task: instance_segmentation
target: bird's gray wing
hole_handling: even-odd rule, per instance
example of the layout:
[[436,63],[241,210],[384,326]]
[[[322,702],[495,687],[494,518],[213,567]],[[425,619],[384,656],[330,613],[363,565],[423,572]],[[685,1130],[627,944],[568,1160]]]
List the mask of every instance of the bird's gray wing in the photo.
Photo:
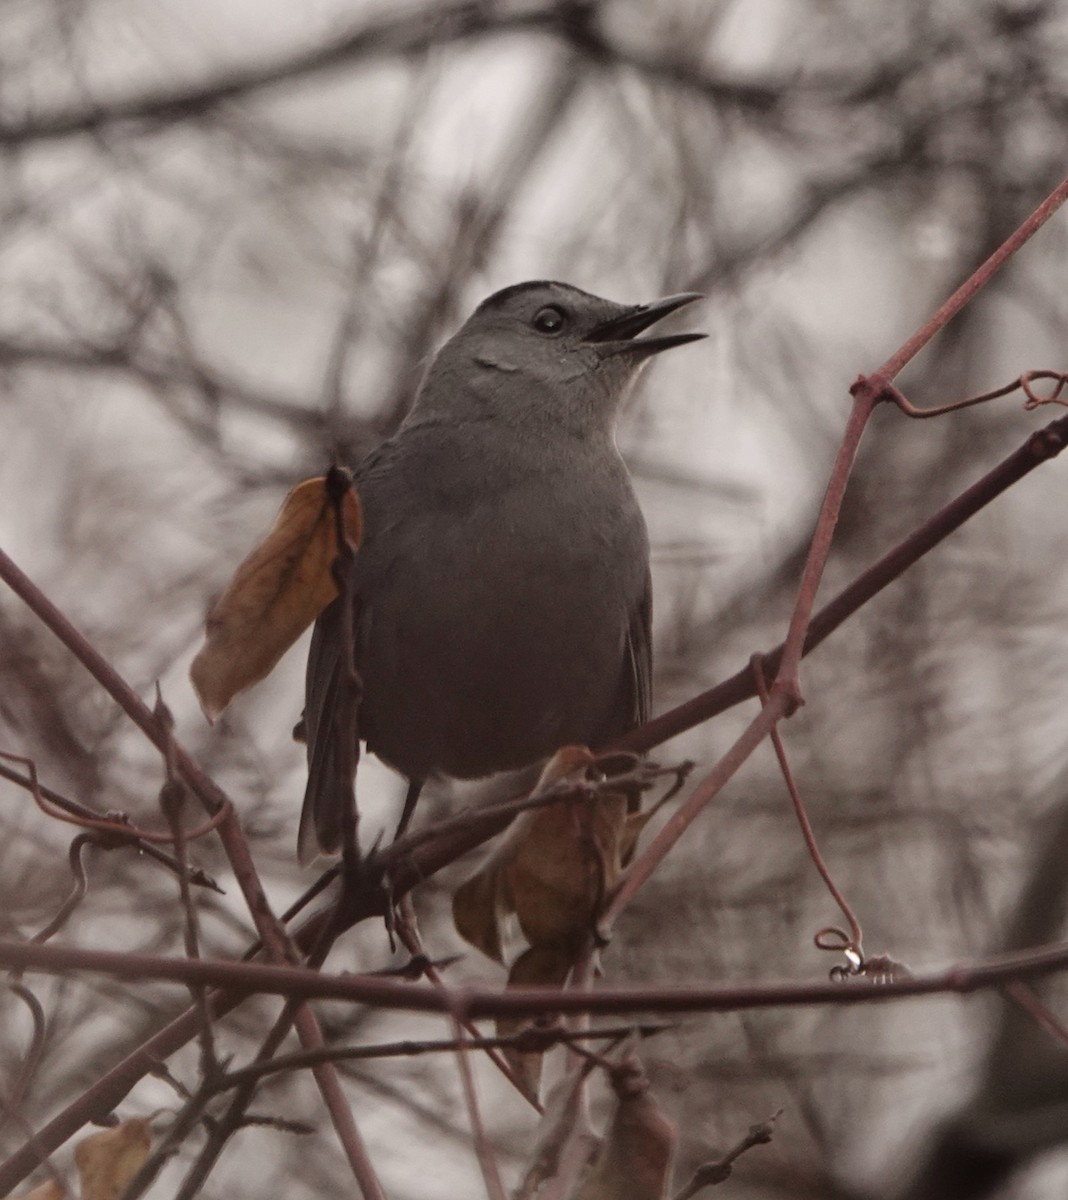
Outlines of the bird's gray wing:
[[632,695],[630,723],[636,725],[641,724],[649,719],[651,707],[652,675],[652,591],[651,574],[647,567],[643,592],[630,615],[626,641],[632,685]]
[[[318,617],[313,630],[306,673],[305,707],[302,721],[307,745],[308,775],[298,837],[298,858],[303,865],[312,860],[319,851],[334,853],[341,848],[344,804],[348,803],[346,790],[341,787],[337,752],[339,737],[351,734],[356,740],[356,753],[359,753],[358,730],[343,731],[338,728],[340,689],[344,686],[341,647],[342,634],[340,600],[335,600]],[[392,438],[372,450],[360,463],[354,472],[354,488],[366,510],[366,486],[376,472],[387,466],[396,449],[396,442]],[[354,637],[359,613],[353,612]],[[371,528],[365,528],[365,543],[371,535]]]

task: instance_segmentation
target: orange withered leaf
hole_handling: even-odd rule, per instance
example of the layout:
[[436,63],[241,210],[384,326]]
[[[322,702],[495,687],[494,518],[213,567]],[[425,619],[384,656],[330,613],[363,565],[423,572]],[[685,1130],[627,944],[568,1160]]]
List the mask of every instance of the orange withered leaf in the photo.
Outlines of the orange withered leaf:
[[[511,964],[508,986],[562,986],[594,926],[607,893],[614,887],[647,814],[629,814],[627,796],[607,791],[595,796],[577,786],[595,758],[585,747],[562,747],[547,765],[533,795],[575,781],[574,794],[520,815],[480,867],[455,891],[452,914],[458,933],[488,956],[504,963],[504,942],[509,925],[517,925],[529,946]],[[543,1055],[540,1051],[504,1051],[529,1095],[537,1095]],[[497,1027],[500,1034],[514,1033],[526,1022],[501,1020]]]
[[[507,922],[513,915],[530,946],[566,943],[577,946],[591,930],[605,896],[618,881],[625,860],[649,814],[628,812],[625,795],[607,792],[595,797],[577,790],[574,797],[520,814],[490,855],[456,891],[453,901],[454,922],[463,937],[489,956],[503,962],[502,944]],[[594,760],[586,748],[570,746],[560,750],[547,765],[534,794],[581,775]]]
[[[237,694],[263,679],[307,627],[338,593],[331,569],[338,548],[334,505],[327,493],[325,476],[303,481],[288,494],[269,533],[240,564],[226,589],[207,617],[205,643],[192,664],[190,676],[205,715],[213,721]],[[358,500],[351,487],[343,496],[342,508],[346,537],[357,546],[363,530]]]
[[146,1160],[151,1146],[151,1128],[148,1120],[139,1118],[125,1121],[118,1125],[87,1137],[76,1146],[74,1154],[81,1185],[81,1200],[119,1200],[127,1185]]
[[[574,949],[568,942],[530,947],[514,961],[509,971],[508,988],[522,988],[534,986],[560,988],[566,981],[573,963]],[[539,1092],[544,1054],[541,1049],[528,1049],[511,1046],[504,1048],[502,1052],[529,1098],[536,1099]],[[514,1018],[502,1017],[496,1021],[496,1031],[500,1037],[517,1033],[532,1022],[526,1017]]]

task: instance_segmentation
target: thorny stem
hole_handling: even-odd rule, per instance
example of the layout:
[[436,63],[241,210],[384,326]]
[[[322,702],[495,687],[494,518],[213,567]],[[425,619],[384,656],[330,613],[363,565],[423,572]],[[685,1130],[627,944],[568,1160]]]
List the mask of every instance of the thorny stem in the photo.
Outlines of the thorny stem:
[[[402,1057],[414,1057],[437,1053],[453,1053],[462,1045],[456,1038],[432,1040],[411,1040],[355,1046],[334,1045],[319,1051],[303,1051],[275,1057],[269,1061],[230,1071],[219,1082],[219,1088],[236,1086],[249,1077],[258,1077],[307,1068],[323,1061],[375,1060]],[[515,1033],[492,1036],[472,1036],[465,1034],[462,1043],[464,1050],[495,1050],[508,1048],[520,1051],[545,1052],[559,1045],[571,1045],[582,1040],[607,1039],[614,1042],[630,1036],[648,1037],[674,1027],[669,1024],[645,1022],[596,1028],[575,1032],[558,1025],[548,1028],[529,1026]]]
[[[473,1022],[461,1015],[459,1021],[461,1027],[471,1036],[465,1043],[466,1048],[484,1048],[487,1056],[518,1093],[539,1112],[543,1110],[537,1099],[530,1096],[508,1062],[493,1045],[483,1045],[486,1039],[481,1039],[477,1028]],[[409,895],[405,895],[398,905],[397,919],[395,929],[399,939],[411,955],[426,957],[420,934],[413,904]],[[429,982],[446,991],[447,984],[435,965],[427,959],[423,972]]]
[[[1036,468],[1060,454],[1068,443],[1068,418],[1061,417],[1029,435],[1021,446],[878,560],[822,608],[812,619],[803,647],[804,656],[811,652],[849,617],[906,570],[988,504]],[[751,667],[747,665],[719,684],[634,729],[614,742],[609,749],[645,753],[757,694]],[[783,643],[762,655],[769,669],[774,669],[785,648]]]
[[[89,820],[106,821],[102,814],[76,802],[48,787],[33,778],[22,775],[0,762],[0,776],[33,794],[38,793],[52,806],[63,810],[73,816]],[[177,871],[178,867],[176,860],[153,844],[139,839],[127,825],[107,831],[104,841],[97,840],[96,844],[102,849],[129,847],[158,862],[172,872]],[[199,887],[206,887],[221,895],[222,890],[216,881],[199,867],[189,867],[190,882]],[[7,757],[13,760],[21,757],[0,752],[0,759]]]
[[[597,1013],[738,1011],[759,1008],[878,1003],[932,995],[966,994],[1068,970],[1068,944],[1056,943],[878,983],[859,978],[846,984],[829,982],[766,981],[749,985],[717,986],[603,988],[593,992],[537,987],[501,989],[490,987],[437,988],[371,975],[331,974],[295,967],[205,959],[200,960],[0,940],[0,968],[56,974],[85,971],[128,980],[154,979],[187,986],[191,983],[223,987],[239,993],[280,995],[295,1000],[342,1000],[379,1008],[438,1013],[460,1010],[472,1019],[537,1016],[583,1012]],[[186,1039],[196,1030],[184,1025]]]
[[[1058,456],[1068,443],[1068,418],[1060,418],[1034,433],[1016,450],[855,579],[814,617],[804,644],[805,654],[815,648],[854,612],[970,518],[1037,467]],[[101,1118],[115,1107],[137,1081],[196,1034],[196,1014],[188,1009],[126,1056],[38,1131],[35,1137],[0,1166],[0,1195],[10,1192],[41,1161],[41,1157],[61,1145],[88,1121]],[[610,749],[645,752],[756,694],[752,671],[747,666],[720,684],[627,734]],[[409,862],[397,862],[393,869],[394,886],[398,895],[490,838],[506,826],[510,818],[488,809],[483,813],[472,813],[464,825],[438,837],[428,837],[412,850]],[[217,1016],[239,1004],[249,989],[216,993],[211,1000]],[[773,664],[781,650],[781,646],[765,656]],[[894,987],[915,986],[914,982],[899,980]],[[4,557],[0,551],[0,577],[4,577]],[[366,915],[380,911],[369,904]]]
[[[161,752],[172,755],[176,771],[213,817],[221,813],[217,831],[269,958],[278,964],[297,964],[301,959],[287,932],[272,911],[260,881],[245,837],[226,795],[173,738],[166,726],[143,702],[115,670],[63,614],[17,566],[7,554],[0,550],[0,579],[7,583],[55,635],[67,646]],[[315,1071],[315,1078],[356,1177],[368,1200],[378,1200],[382,1193],[357,1132],[333,1067],[327,1063]],[[297,1030],[305,1049],[316,1049],[324,1043],[315,1016],[308,1007],[302,1006],[297,1017]]]

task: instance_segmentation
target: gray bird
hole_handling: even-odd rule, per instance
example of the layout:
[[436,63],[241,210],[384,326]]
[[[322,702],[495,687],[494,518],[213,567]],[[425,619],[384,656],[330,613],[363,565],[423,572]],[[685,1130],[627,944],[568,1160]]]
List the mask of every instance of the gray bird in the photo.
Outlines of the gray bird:
[[[437,354],[399,431],[367,456],[353,473],[364,516],[364,539],[356,555],[353,578],[355,664],[364,685],[357,723],[368,748],[410,782],[399,832],[405,828],[425,780],[442,777],[472,779],[533,764],[567,743],[601,746],[648,716],[650,702],[652,601],[646,526],[613,437],[615,417],[640,365],[652,355],[705,336],[691,332],[637,339],[649,326],[700,296],[689,292],[642,305],[620,305],[558,282],[520,282],[489,297]],[[343,801],[337,773],[338,691],[343,678],[338,600],[316,622],[308,660],[304,725],[310,767],[298,842],[301,861],[340,849]]]

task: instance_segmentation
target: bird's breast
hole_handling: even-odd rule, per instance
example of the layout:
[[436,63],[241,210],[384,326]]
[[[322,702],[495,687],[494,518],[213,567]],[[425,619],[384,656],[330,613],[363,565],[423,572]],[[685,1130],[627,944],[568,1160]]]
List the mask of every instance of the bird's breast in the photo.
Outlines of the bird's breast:
[[628,622],[643,593],[648,562],[646,529],[621,463],[570,461],[562,454],[534,469],[525,461],[510,472],[488,467],[480,484],[470,485],[467,456],[457,473],[455,461],[372,481],[364,496],[366,536],[357,558],[356,590],[359,607],[357,655],[364,686],[363,725],[372,749],[409,775],[440,773],[468,778],[529,763],[567,741],[595,741],[617,704],[625,662]]

